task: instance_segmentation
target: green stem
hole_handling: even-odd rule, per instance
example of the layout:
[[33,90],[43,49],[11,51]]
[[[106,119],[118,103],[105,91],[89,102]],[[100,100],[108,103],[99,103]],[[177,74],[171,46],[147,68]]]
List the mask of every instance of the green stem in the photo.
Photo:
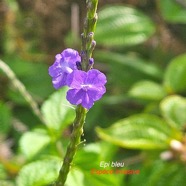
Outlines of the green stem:
[[97,15],[96,11],[97,11],[98,0],[88,0],[87,3],[87,13],[84,24],[84,29],[82,35],[82,41],[81,54],[81,58],[82,70],[87,71],[92,67],[89,64],[89,59],[91,58],[93,50],[94,50],[96,44],[94,40],[94,34],[96,26],[97,20]]
[[[87,0],[87,15],[85,20],[83,32],[82,37],[81,56],[81,60],[82,70],[84,71],[88,71],[92,66],[89,62],[90,59],[95,46],[94,35],[97,19],[97,15],[96,11],[97,11],[98,0]],[[63,164],[60,170],[58,178],[54,186],[64,186],[65,183],[67,178],[68,173],[69,173],[72,162],[77,150],[77,148],[80,142],[81,136],[83,133],[83,126],[85,121],[86,115],[87,110],[80,105],[78,105],[76,109],[76,117],[74,122],[73,131],[71,137],[70,143],[67,149],[67,151],[64,158]]]
[[76,109],[76,117],[74,121],[74,124],[72,133],[70,143],[68,146],[66,154],[64,158],[63,164],[60,170],[58,178],[55,184],[55,186],[64,186],[65,182],[66,182],[67,176],[69,172],[71,165],[72,162],[75,154],[76,154],[77,148],[80,143],[81,136],[83,133],[83,126],[85,121],[86,115],[87,110],[81,106],[79,105]]
[[44,123],[46,123],[41,112],[37,103],[26,89],[24,85],[19,80],[16,76],[15,74],[9,67],[6,63],[1,60],[0,61],[0,69],[2,69],[2,70],[7,76],[11,82],[12,84],[19,92],[24,98],[27,102],[35,115]]

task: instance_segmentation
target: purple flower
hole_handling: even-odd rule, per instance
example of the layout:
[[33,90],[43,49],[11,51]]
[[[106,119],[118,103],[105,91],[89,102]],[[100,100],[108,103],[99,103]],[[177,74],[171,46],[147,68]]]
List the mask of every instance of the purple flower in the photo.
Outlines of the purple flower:
[[62,54],[58,54],[55,56],[55,60],[54,64],[49,67],[49,74],[52,78],[52,81],[54,88],[58,89],[62,87],[63,86],[67,85],[66,81],[67,79],[68,74],[74,72],[72,71],[77,69],[76,62],[81,61],[81,57],[80,57],[78,52],[75,50],[68,48],[61,53]]
[[67,93],[67,100],[72,104],[77,105],[81,104],[84,108],[90,109],[93,105],[95,101],[99,100],[106,91],[105,86],[104,86],[107,81],[105,75],[99,71],[95,69],[93,69],[86,72],[79,70],[75,70],[70,74],[68,76],[67,81],[67,85],[71,88]]

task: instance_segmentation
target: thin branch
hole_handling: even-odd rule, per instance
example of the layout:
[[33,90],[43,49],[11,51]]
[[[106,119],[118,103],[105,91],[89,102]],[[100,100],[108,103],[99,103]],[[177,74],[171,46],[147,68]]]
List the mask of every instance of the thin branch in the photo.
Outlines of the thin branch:
[[6,63],[1,60],[0,61],[0,69],[2,69],[2,70],[6,75],[9,79],[12,84],[15,88],[15,89],[19,91],[19,92],[27,102],[35,115],[44,123],[46,123],[41,112],[37,103],[26,89],[22,82],[17,78],[15,74]]

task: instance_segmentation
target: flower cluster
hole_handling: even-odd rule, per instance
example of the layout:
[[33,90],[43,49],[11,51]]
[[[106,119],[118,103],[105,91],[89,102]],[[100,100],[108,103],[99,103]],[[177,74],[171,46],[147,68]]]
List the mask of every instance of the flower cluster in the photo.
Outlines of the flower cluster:
[[[84,108],[89,109],[93,106],[94,102],[100,99],[106,91],[104,84],[105,85],[107,81],[105,75],[99,71],[95,69],[92,69],[87,72],[81,70],[81,58],[76,50],[71,49],[67,47],[61,54],[57,54],[55,58],[55,61],[53,65],[49,67],[49,74],[52,78],[52,81],[54,88],[58,89],[64,86],[68,86],[70,89],[67,93],[67,100],[72,104],[77,105],[81,104]],[[93,57],[89,61],[90,65],[92,65],[93,61]]]

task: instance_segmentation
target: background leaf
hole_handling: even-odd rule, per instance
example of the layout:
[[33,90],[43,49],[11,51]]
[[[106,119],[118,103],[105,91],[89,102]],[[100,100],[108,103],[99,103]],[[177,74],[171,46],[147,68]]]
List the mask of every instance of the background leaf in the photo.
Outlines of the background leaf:
[[3,186],[15,186],[12,182],[3,180],[0,180],[0,185]]
[[186,99],[180,96],[176,95],[172,95],[172,96],[167,97],[162,101],[160,106],[162,113],[163,117],[173,126],[176,128],[182,129],[186,124]]
[[84,175],[82,171],[76,168],[74,170],[73,167],[69,173],[68,177],[67,178],[66,185],[73,186],[77,186],[75,185],[81,186],[85,186],[84,183]]
[[19,186],[40,186],[47,185],[53,182],[57,179],[58,173],[61,165],[61,161],[59,159],[55,158],[51,159],[45,160],[42,160],[33,162],[24,166],[19,173],[19,174],[16,181],[16,185]]
[[96,42],[101,45],[109,46],[113,47],[114,46],[124,46],[135,45],[141,43],[145,41],[154,33],[155,29],[153,22],[145,15],[141,12],[133,8],[125,6],[108,6],[104,8],[98,13],[99,19],[97,25],[95,37]]
[[64,88],[63,86],[63,88],[59,90],[52,94],[48,100],[44,102],[41,109],[45,119],[47,122],[48,129],[49,128],[54,130],[58,130],[58,132],[62,130],[67,127],[67,125],[71,124],[73,121],[75,117],[75,113],[73,108],[66,99],[66,94],[67,88]]
[[50,137],[47,135],[47,131],[43,130],[37,131],[27,132],[22,135],[19,143],[20,147],[21,150],[24,155],[28,158],[32,158],[39,153],[42,149],[48,145],[50,141]]
[[95,56],[98,60],[108,64],[112,64],[112,68],[114,66],[113,64],[119,65],[120,64],[127,67],[131,67],[131,68],[140,72],[156,79],[160,79],[161,74],[162,76],[162,71],[155,65],[150,63],[150,62],[145,61],[145,60],[138,57],[134,55],[129,55],[123,54],[107,51],[97,51],[95,54]]
[[7,173],[3,165],[1,163],[0,166],[0,180],[5,180],[7,177]]
[[[5,60],[9,66],[15,73],[20,81],[25,85],[26,89],[34,95],[37,95],[37,98],[41,98],[42,99],[47,97],[52,93],[54,89],[53,89],[50,76],[48,74],[48,65],[37,62],[34,63],[29,61],[24,60],[14,56],[15,57],[11,57],[5,58]],[[13,91],[10,89],[8,93],[10,98],[17,102],[18,103],[25,103],[24,99],[17,92]]]
[[130,87],[134,83],[140,80],[148,79],[149,80],[156,80],[156,81],[160,80],[162,76],[162,72],[157,66],[134,55],[121,54],[113,52],[105,51],[96,51],[95,54],[95,58],[97,61],[101,61],[103,64],[108,65],[108,72],[109,70],[108,78],[108,82],[113,85],[111,86],[117,85],[125,90]]
[[[86,185],[93,186],[103,186],[108,185],[117,186],[121,184],[121,182],[123,175],[119,175],[115,176],[114,174],[98,174],[92,173],[92,170],[104,170],[104,168],[100,166],[100,162],[106,159],[102,159],[102,152],[103,154],[105,153],[104,149],[102,145],[98,143],[91,144],[87,145],[83,148],[78,151],[75,157],[74,164],[74,166],[67,180],[67,185],[74,186],[88,186]],[[110,166],[109,168],[108,166],[108,170],[111,170]]]
[[5,135],[6,134],[7,134],[11,126],[11,113],[9,109],[6,104],[0,101],[0,135],[1,133]]
[[173,59],[170,63],[165,72],[164,81],[164,85],[167,91],[171,93],[178,93],[185,92],[186,90],[186,54],[183,54]]
[[183,2],[182,0],[183,4],[178,1],[174,0],[160,0],[158,1],[160,6],[159,5],[162,14],[165,20],[172,23],[186,23],[186,7],[185,9],[186,4],[184,0]]
[[100,138],[109,142],[126,148],[137,149],[164,149],[168,147],[169,145],[169,141],[173,138],[180,138],[180,136],[179,132],[175,131],[168,126],[165,122],[158,117],[153,115],[141,114],[137,115],[134,115],[125,119],[119,121],[114,124],[110,127],[105,129],[97,128],[97,133]]
[[180,186],[185,184],[186,168],[185,170],[185,166],[175,162],[169,163],[171,162],[163,162],[159,160],[160,161],[156,161],[152,164],[144,166],[140,171],[140,174],[135,176],[131,176],[128,184],[129,186],[138,185],[138,183],[143,183],[143,185],[158,186],[169,186],[180,185]]
[[140,81],[133,85],[133,86],[129,92],[129,96],[130,95],[134,97],[143,99],[152,100],[160,100],[164,97],[165,97],[166,94],[162,86],[157,83],[150,81]]

